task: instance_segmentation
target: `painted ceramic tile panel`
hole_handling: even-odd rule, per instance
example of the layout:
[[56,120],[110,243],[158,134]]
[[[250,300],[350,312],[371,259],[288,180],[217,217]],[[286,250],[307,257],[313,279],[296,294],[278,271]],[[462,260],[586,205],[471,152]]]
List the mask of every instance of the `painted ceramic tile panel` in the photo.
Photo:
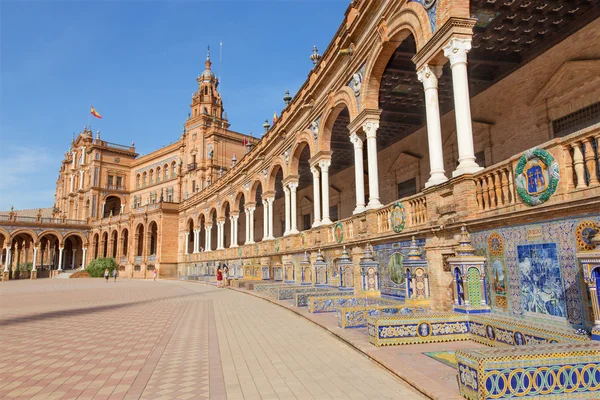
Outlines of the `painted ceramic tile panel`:
[[545,243],[543,244],[530,244],[517,246],[517,250],[520,276],[521,298],[521,304],[524,311],[529,312],[545,314],[562,317],[566,317],[565,306],[565,295],[558,257],[556,243]]

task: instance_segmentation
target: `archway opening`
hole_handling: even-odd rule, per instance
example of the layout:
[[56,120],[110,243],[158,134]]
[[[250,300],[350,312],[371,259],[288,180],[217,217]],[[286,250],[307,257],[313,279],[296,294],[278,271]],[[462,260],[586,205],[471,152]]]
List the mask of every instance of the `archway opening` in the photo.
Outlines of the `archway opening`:
[[105,231],[102,235],[102,257],[105,258],[108,256],[108,244],[109,246],[108,239],[108,233],[106,232]]
[[121,253],[123,257],[127,257],[128,253],[128,246],[129,242],[128,235],[128,230],[126,227],[122,232],[122,253]]
[[111,257],[115,259],[116,260],[117,259],[118,249],[118,234],[116,230],[114,230],[111,235],[111,240],[110,244],[111,250]]
[[149,234],[149,255],[152,256],[156,256],[157,254],[158,240],[158,228],[157,223],[153,221],[149,226],[148,230]]
[[194,250],[194,223],[193,219],[189,218],[187,225],[187,242],[186,244],[187,254],[192,254]]
[[119,215],[121,210],[121,199],[117,196],[108,196],[105,201],[104,208],[103,218],[106,218],[115,215]]
[[319,198],[314,198],[313,181],[312,174],[309,161],[310,157],[310,149],[308,145],[304,145],[298,157],[298,186],[296,198],[297,229],[300,231],[311,229],[314,218],[314,210],[313,206],[314,202],[318,202],[320,207],[321,202]]
[[274,208],[273,237],[280,237],[284,234],[286,225],[285,214],[285,193],[283,187],[283,169],[278,165],[276,165],[272,173],[274,176],[274,191],[275,199],[273,205]]
[[237,203],[237,208],[235,205],[233,209],[237,210],[239,216],[238,219],[237,244],[240,245],[244,244],[246,240],[246,224],[247,222],[245,210],[245,195],[241,192],[239,200]]
[[143,224],[139,224],[136,230],[136,238],[137,242],[136,255],[137,257],[141,257],[143,255],[144,237],[144,228]]

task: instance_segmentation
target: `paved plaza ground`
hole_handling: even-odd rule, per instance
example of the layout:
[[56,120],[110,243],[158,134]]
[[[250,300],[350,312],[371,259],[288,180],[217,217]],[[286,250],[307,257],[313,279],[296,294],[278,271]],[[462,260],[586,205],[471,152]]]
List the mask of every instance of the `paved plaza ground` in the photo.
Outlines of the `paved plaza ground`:
[[290,311],[261,299],[231,290],[187,282],[127,280],[105,283],[103,279],[41,279],[0,283],[0,334],[3,340],[0,355],[0,398],[70,399],[80,398],[171,399],[175,398],[248,399],[418,399],[423,397],[392,374],[323,329]]

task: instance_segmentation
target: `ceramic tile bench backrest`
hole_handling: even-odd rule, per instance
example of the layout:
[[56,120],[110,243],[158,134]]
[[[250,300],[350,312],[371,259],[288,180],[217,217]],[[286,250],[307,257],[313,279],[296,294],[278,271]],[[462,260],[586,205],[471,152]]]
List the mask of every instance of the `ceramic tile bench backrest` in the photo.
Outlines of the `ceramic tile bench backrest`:
[[255,283],[252,290],[256,292],[265,292],[269,290],[270,288],[275,287],[282,287],[285,285],[282,283]]
[[274,297],[278,300],[287,300],[294,299],[294,295],[297,293],[317,293],[326,291],[329,289],[322,287],[315,287],[309,286],[311,287],[304,286],[304,287],[293,286],[289,287],[280,288],[275,291]]
[[279,290],[283,288],[300,288],[303,286],[297,285],[286,284],[285,286],[281,286],[273,285],[266,289],[263,293],[270,297],[277,298],[278,296]]
[[417,316],[404,315],[375,317],[366,317],[370,343],[378,345],[412,344],[430,342],[440,342],[470,339],[489,346],[499,346],[590,341],[589,337],[576,335],[572,328],[556,324],[550,325],[494,314],[479,315],[455,313],[427,313]]
[[512,345],[512,346],[545,344],[548,343],[589,341],[588,337],[575,334],[574,329],[558,323],[545,324],[528,320],[524,320],[496,314],[487,314],[483,315],[469,315],[469,330],[471,334],[471,340],[491,346],[495,346]]
[[426,307],[418,307],[408,306],[403,303],[396,303],[396,304],[369,306],[341,307],[336,310],[338,321],[338,325],[342,328],[346,328],[367,327],[367,317],[369,317],[403,315],[418,313],[425,313],[430,311],[430,309]]
[[315,293],[295,293],[294,298],[294,306],[299,307],[305,307],[308,305],[308,301],[309,297],[313,297],[317,296],[321,297],[332,296],[340,296],[345,295],[352,294],[352,292],[346,291],[341,291],[333,289],[321,292],[318,292],[318,295],[315,295]]
[[276,284],[281,284],[279,283],[275,283],[267,281],[261,280],[248,280],[246,286],[248,290],[254,290],[257,284],[258,285],[267,284],[267,285]]
[[364,306],[393,305],[398,304],[398,301],[389,300],[371,296],[364,296],[345,295],[341,296],[326,296],[322,297],[318,296],[310,296],[308,302],[309,312],[315,313],[334,312],[339,308],[343,307]]
[[486,348],[458,350],[456,354],[458,366],[458,380],[461,396],[471,400],[521,398],[582,399],[600,399],[600,343],[591,342],[585,343],[565,343],[531,346],[517,346],[510,348]]
[[470,338],[469,331],[468,315],[458,313],[448,312],[446,313],[420,313],[404,315],[389,316],[367,317],[367,325],[369,337],[369,342],[377,346],[439,342],[466,340]]

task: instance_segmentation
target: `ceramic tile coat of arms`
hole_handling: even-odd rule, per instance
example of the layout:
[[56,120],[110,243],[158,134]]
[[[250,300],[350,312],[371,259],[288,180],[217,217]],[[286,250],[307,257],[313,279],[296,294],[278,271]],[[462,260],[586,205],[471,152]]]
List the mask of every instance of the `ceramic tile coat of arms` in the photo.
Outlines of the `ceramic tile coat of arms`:
[[600,217],[595,216],[591,218],[576,218],[548,221],[540,223],[515,226],[471,233],[472,242],[478,253],[486,255],[486,280],[492,308],[494,312],[525,316],[546,321],[564,322],[576,327],[592,328],[593,320],[590,309],[590,299],[575,255],[585,241],[580,237],[584,229],[580,228],[591,222],[600,222]]

